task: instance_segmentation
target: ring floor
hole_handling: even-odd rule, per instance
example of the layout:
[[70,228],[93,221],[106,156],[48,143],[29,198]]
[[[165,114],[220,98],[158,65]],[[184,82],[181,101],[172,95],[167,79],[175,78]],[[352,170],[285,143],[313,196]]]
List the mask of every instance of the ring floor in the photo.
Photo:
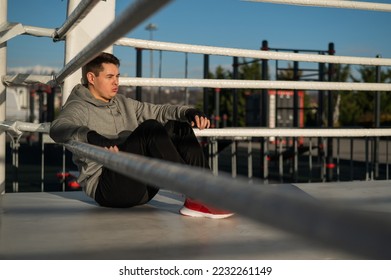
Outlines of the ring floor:
[[[194,218],[182,216],[178,212],[183,203],[184,196],[169,191],[161,190],[155,199],[145,205],[127,209],[112,209],[99,207],[82,192],[60,192],[6,193],[0,197],[0,259],[16,260],[79,259],[104,260],[137,259],[194,259],[198,260],[213,259],[256,259],[287,260],[360,259],[356,255],[323,245],[316,242],[249,219],[236,214],[228,219],[215,220],[203,218]],[[391,192],[390,181],[359,181],[361,182],[296,184],[299,189],[319,200],[338,202],[363,210],[380,212],[391,216]]]

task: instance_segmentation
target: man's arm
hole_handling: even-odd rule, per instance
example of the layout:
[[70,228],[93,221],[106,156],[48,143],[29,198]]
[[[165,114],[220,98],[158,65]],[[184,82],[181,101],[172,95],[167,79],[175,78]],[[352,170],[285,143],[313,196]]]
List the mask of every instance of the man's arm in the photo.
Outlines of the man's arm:
[[136,101],[132,100],[134,101],[135,110],[138,120],[141,122],[152,118],[157,120],[160,122],[165,122],[169,120],[187,121],[194,127],[201,129],[205,129],[210,127],[210,121],[207,117],[202,111],[187,106],[169,105],[171,104],[158,105]]
[[59,115],[51,124],[49,134],[52,139],[56,142],[60,143],[64,143],[70,140],[75,140],[85,142],[87,142],[87,134],[90,130],[86,125],[86,120],[88,117],[88,109],[82,104],[75,102],[76,103],[69,104],[61,111]]
[[209,128],[210,126],[210,121],[204,113],[197,109],[191,108],[186,110],[185,115],[188,120],[193,127],[196,127],[200,129],[200,130]]

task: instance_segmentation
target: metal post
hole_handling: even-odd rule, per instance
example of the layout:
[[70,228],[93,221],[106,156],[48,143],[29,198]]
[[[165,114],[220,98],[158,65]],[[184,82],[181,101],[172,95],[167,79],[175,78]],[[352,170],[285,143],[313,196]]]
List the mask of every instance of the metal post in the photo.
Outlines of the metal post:
[[[142,49],[138,48],[136,48],[136,77],[142,77]],[[136,88],[136,100],[141,101],[142,101],[142,87],[138,86]]]
[[[317,119],[317,127],[322,128],[320,127],[324,127],[323,121],[324,107],[324,90],[319,90],[318,93],[318,98]],[[324,167],[322,164],[324,160],[323,157],[325,156],[324,151],[323,138],[318,138],[318,152],[317,157],[318,161],[321,165],[321,173]],[[319,81],[321,82],[325,80],[325,63],[319,63]]]
[[[324,90],[319,90],[318,93],[318,99],[317,118],[317,126],[319,127],[323,127],[323,119],[324,101]],[[320,82],[324,81],[325,65],[324,63],[319,63],[319,80]]]
[[[93,41],[93,39],[99,36],[115,18],[115,1],[99,1],[90,12],[78,23],[76,28],[69,30],[66,35],[64,54],[65,65],[69,63],[86,47]],[[81,67],[79,67],[75,70],[69,71],[73,74],[66,74],[62,71],[56,76],[56,80],[63,81],[62,90],[62,103],[64,105],[74,86],[80,82],[82,75]],[[78,8],[82,0],[69,0],[67,1],[63,1],[68,3],[67,8],[67,16],[71,16],[74,11]],[[105,49],[106,52],[112,53],[114,47],[110,46]],[[88,59],[89,55],[84,53],[82,57]],[[87,31],[88,36],[85,35]]]
[[35,116],[35,90],[29,90],[29,122],[33,123],[36,120],[37,116]]
[[221,119],[220,114],[220,88],[216,88],[215,91],[215,112],[216,128],[219,128],[220,126]]
[[[44,102],[44,96],[45,92],[42,89],[40,85],[38,89],[36,92],[38,96],[38,113],[39,111],[38,119],[39,123],[43,123],[44,121],[43,114],[44,116],[44,108],[43,110]],[[38,135],[40,144],[42,141],[42,133],[39,133]]]
[[[380,145],[379,137],[375,137],[374,142],[373,157],[374,173],[374,177],[375,179],[379,177],[379,143]],[[375,94],[375,123],[375,128],[380,128],[380,114],[381,108],[380,110],[380,105],[381,99],[380,101],[381,94],[378,90]],[[376,82],[380,84],[380,78],[381,68],[380,66],[376,66]],[[378,55],[375,57],[379,58],[382,56]]]
[[[328,139],[327,137],[327,157],[326,161],[327,175],[327,181],[332,181],[333,177],[334,166],[333,159],[333,138],[329,137]],[[333,93],[330,89],[328,92],[328,127],[331,128],[333,127],[333,112],[334,112],[333,108],[334,104],[333,99]],[[334,65],[330,63],[329,65],[328,74],[328,80],[329,82],[333,81],[333,79]],[[329,55],[334,55],[335,51],[333,43],[329,43],[329,49],[328,51]]]
[[[44,189],[45,175],[45,145],[46,137],[47,136],[43,135],[41,143],[41,192],[44,192],[45,188]],[[65,176],[65,173],[61,174],[64,176]]]
[[[146,26],[146,30],[148,30],[150,34],[150,41],[153,41],[153,31],[155,31],[157,30],[157,26],[155,24],[151,23],[150,23]],[[153,51],[151,48],[150,53],[150,77],[153,78],[154,76],[154,70]],[[154,103],[154,87],[151,87],[150,92],[150,99],[151,103]]]
[[[233,108],[232,123],[232,127],[237,127],[238,125],[238,91],[235,87],[235,89],[233,89]],[[238,68],[239,66],[238,61],[238,57],[233,57],[233,79],[235,80],[239,78],[239,73]]]
[[[269,104],[269,98],[267,89],[262,89],[262,96],[260,109],[261,127],[268,127]],[[269,182],[268,181],[268,173],[267,150],[267,143],[265,143],[269,140],[262,137],[260,140],[261,144],[261,167],[262,165],[261,173],[265,183]],[[262,80],[268,80],[268,60],[262,58]],[[262,44],[261,50],[265,51],[269,50],[268,41],[264,40]]]
[[252,179],[253,175],[253,170],[252,153],[252,140],[250,137],[247,142],[248,146],[247,152],[248,162],[248,178],[251,179]]
[[[6,75],[7,53],[7,43],[5,42],[0,45],[0,77]],[[6,89],[3,83],[0,82],[0,121],[4,121],[6,117]],[[0,195],[5,194],[5,179],[6,169],[5,160],[0,160]],[[0,26],[7,22],[7,0],[0,0]],[[0,134],[0,158],[5,159],[6,155],[6,134],[3,130]]]
[[[269,105],[269,101],[268,90],[266,89],[262,89],[262,93],[261,110],[261,126],[264,127],[268,127],[268,123]],[[268,60],[264,59],[262,59],[262,80],[268,80]],[[262,43],[262,46],[261,50],[267,50],[269,49],[268,45],[268,41],[264,40]]]
[[[293,99],[293,127],[297,128],[298,126],[299,128],[298,113],[299,109],[298,106],[299,102],[298,97],[298,90],[296,89],[294,90]],[[299,79],[298,75],[299,69],[299,65],[298,61],[294,61],[293,72],[293,79],[294,81],[298,81]],[[294,51],[294,53],[298,53],[298,51]]]
[[[162,54],[163,54],[162,50],[159,50],[159,70],[158,77],[161,78],[162,78]],[[158,87],[158,103],[162,103],[161,92],[161,87]]]
[[238,148],[237,142],[234,138],[231,145],[231,174],[232,178],[236,178],[237,176],[237,146]]
[[262,155],[263,156],[262,160],[262,164],[263,168],[262,173],[263,182],[266,184],[268,184],[269,177],[268,168],[268,138],[266,138],[262,137],[261,145]]
[[49,122],[50,122],[54,120],[55,106],[54,101],[55,103],[55,96],[56,88],[54,87],[49,90],[51,91],[47,93],[47,117],[46,121]]
[[12,159],[13,177],[12,186],[13,192],[18,192],[19,190],[19,145],[20,147],[19,139],[15,137],[10,137],[12,138],[10,144],[11,144],[12,152]]
[[[203,91],[203,105],[204,109],[203,110],[206,115],[209,116],[209,99],[208,88],[204,88]],[[204,54],[204,79],[209,79],[209,55]]]
[[[188,77],[188,54],[186,51],[185,56],[185,79],[189,78]],[[185,89],[185,105],[188,105],[189,103],[189,90],[187,86]]]
[[[294,183],[295,182],[297,182],[298,178],[298,138],[294,136],[293,141],[293,149],[294,153],[293,162],[293,174],[292,174]],[[293,93],[293,127],[298,128],[299,126],[299,106],[298,91],[296,88]],[[298,61],[294,61],[293,72],[293,80],[298,82],[299,78],[299,65]],[[296,51],[295,49],[294,53],[298,53],[297,49]]]

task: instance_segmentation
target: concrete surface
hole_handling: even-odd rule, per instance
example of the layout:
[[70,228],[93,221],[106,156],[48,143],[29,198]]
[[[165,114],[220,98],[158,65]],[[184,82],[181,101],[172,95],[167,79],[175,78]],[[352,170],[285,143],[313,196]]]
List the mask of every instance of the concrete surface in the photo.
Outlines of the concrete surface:
[[[323,246],[315,242],[248,219],[238,215],[222,220],[214,220],[181,216],[178,212],[184,200],[183,196],[167,191],[161,190],[157,197],[147,205],[128,209],[111,209],[99,207],[82,192],[26,193],[7,193],[1,197],[0,220],[0,259],[271,259],[275,260],[286,259],[358,259],[354,255]],[[391,190],[389,181],[301,184],[295,186],[317,199],[342,203],[347,206],[367,211],[377,211],[389,216],[391,212]]]

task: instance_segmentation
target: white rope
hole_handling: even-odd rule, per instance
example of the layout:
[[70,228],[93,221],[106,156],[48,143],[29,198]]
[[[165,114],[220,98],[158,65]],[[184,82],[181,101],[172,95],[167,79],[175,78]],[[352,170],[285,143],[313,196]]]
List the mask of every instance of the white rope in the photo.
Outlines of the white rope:
[[[216,55],[234,57],[242,57],[258,59],[291,61],[323,63],[344,64],[362,65],[383,66],[391,66],[391,58],[380,58],[358,57],[346,56],[326,55],[310,54],[283,52],[268,51],[254,50],[231,48],[184,44],[156,41],[128,38],[123,37],[114,42],[115,45],[132,47],[136,48],[158,50],[180,52],[188,53],[203,54]],[[42,37],[54,37],[55,29],[42,28],[31,26],[23,26],[24,31],[16,35],[24,34]]]
[[378,58],[356,57],[345,56],[323,55],[298,53],[280,52],[271,51],[251,50],[232,48],[216,47],[201,45],[193,45],[173,43],[158,41],[153,41],[129,38],[122,38],[116,41],[115,45],[128,46],[144,49],[162,50],[189,53],[216,55],[235,57],[244,57],[257,59],[278,60],[312,62],[319,62],[339,64],[375,65],[384,66],[391,66],[391,59],[387,58]]
[[[336,129],[318,128],[311,129],[299,128],[222,128],[214,129],[213,128],[204,130],[194,129],[194,131],[197,137],[326,137],[380,137],[391,136],[391,128],[380,128],[358,129],[353,129],[345,128],[341,129],[335,128]],[[32,132],[49,133],[50,123],[33,123],[17,121],[5,121],[0,123],[0,130],[5,131],[9,131],[18,134],[25,132]]]
[[353,1],[346,1],[338,0],[340,1],[333,0],[335,1],[313,0],[244,0],[250,2],[262,2],[280,4],[296,5],[309,6],[327,7],[336,8],[342,8],[362,10],[366,10],[386,12],[391,12],[391,5],[382,3],[365,2]]
[[[307,62],[343,64],[391,66],[391,58],[380,58],[358,57],[345,56],[327,55],[310,54],[283,52],[268,51],[254,50],[231,48],[184,44],[156,41],[128,38],[122,37],[113,44],[121,46],[127,46],[136,48],[158,50],[179,52],[201,54],[217,55],[235,57],[244,57],[258,59],[277,60],[294,61]],[[31,26],[26,26],[22,25],[24,32],[19,32],[21,33],[34,36],[45,37],[54,37],[55,29],[42,28]]]
[[[216,79],[195,79],[161,78],[148,78],[126,77],[120,77],[120,86],[135,86],[158,87],[189,87],[212,88],[231,88],[254,89],[265,89],[306,90],[321,90],[344,91],[391,91],[391,83],[359,83],[337,82],[319,82],[297,81],[242,80]],[[16,75],[7,75],[2,77],[2,81],[6,86],[17,85],[25,85],[39,83],[53,85],[53,77],[45,75],[18,74]]]
[[134,78],[120,77],[120,84],[124,86],[139,86],[162,87],[190,87],[213,88],[237,88],[260,89],[276,89],[319,90],[361,91],[391,91],[391,84],[373,83],[357,83],[335,82],[319,82],[297,81],[274,81],[264,80],[260,81],[256,80],[245,80],[211,79],[183,79],[161,78]]
[[99,53],[111,45],[122,36],[127,33],[155,12],[166,4],[172,0],[162,0],[158,1],[150,0],[138,0],[129,6],[111,24],[97,37],[84,48],[68,63],[64,67],[58,74],[53,82],[55,84],[61,84],[66,78],[93,58]]
[[197,137],[325,137],[323,138],[332,137],[378,137],[391,136],[391,129],[384,128],[358,129],[338,129],[316,128],[312,129],[296,128],[222,128],[217,129],[209,129],[201,130],[195,129],[194,131]]

